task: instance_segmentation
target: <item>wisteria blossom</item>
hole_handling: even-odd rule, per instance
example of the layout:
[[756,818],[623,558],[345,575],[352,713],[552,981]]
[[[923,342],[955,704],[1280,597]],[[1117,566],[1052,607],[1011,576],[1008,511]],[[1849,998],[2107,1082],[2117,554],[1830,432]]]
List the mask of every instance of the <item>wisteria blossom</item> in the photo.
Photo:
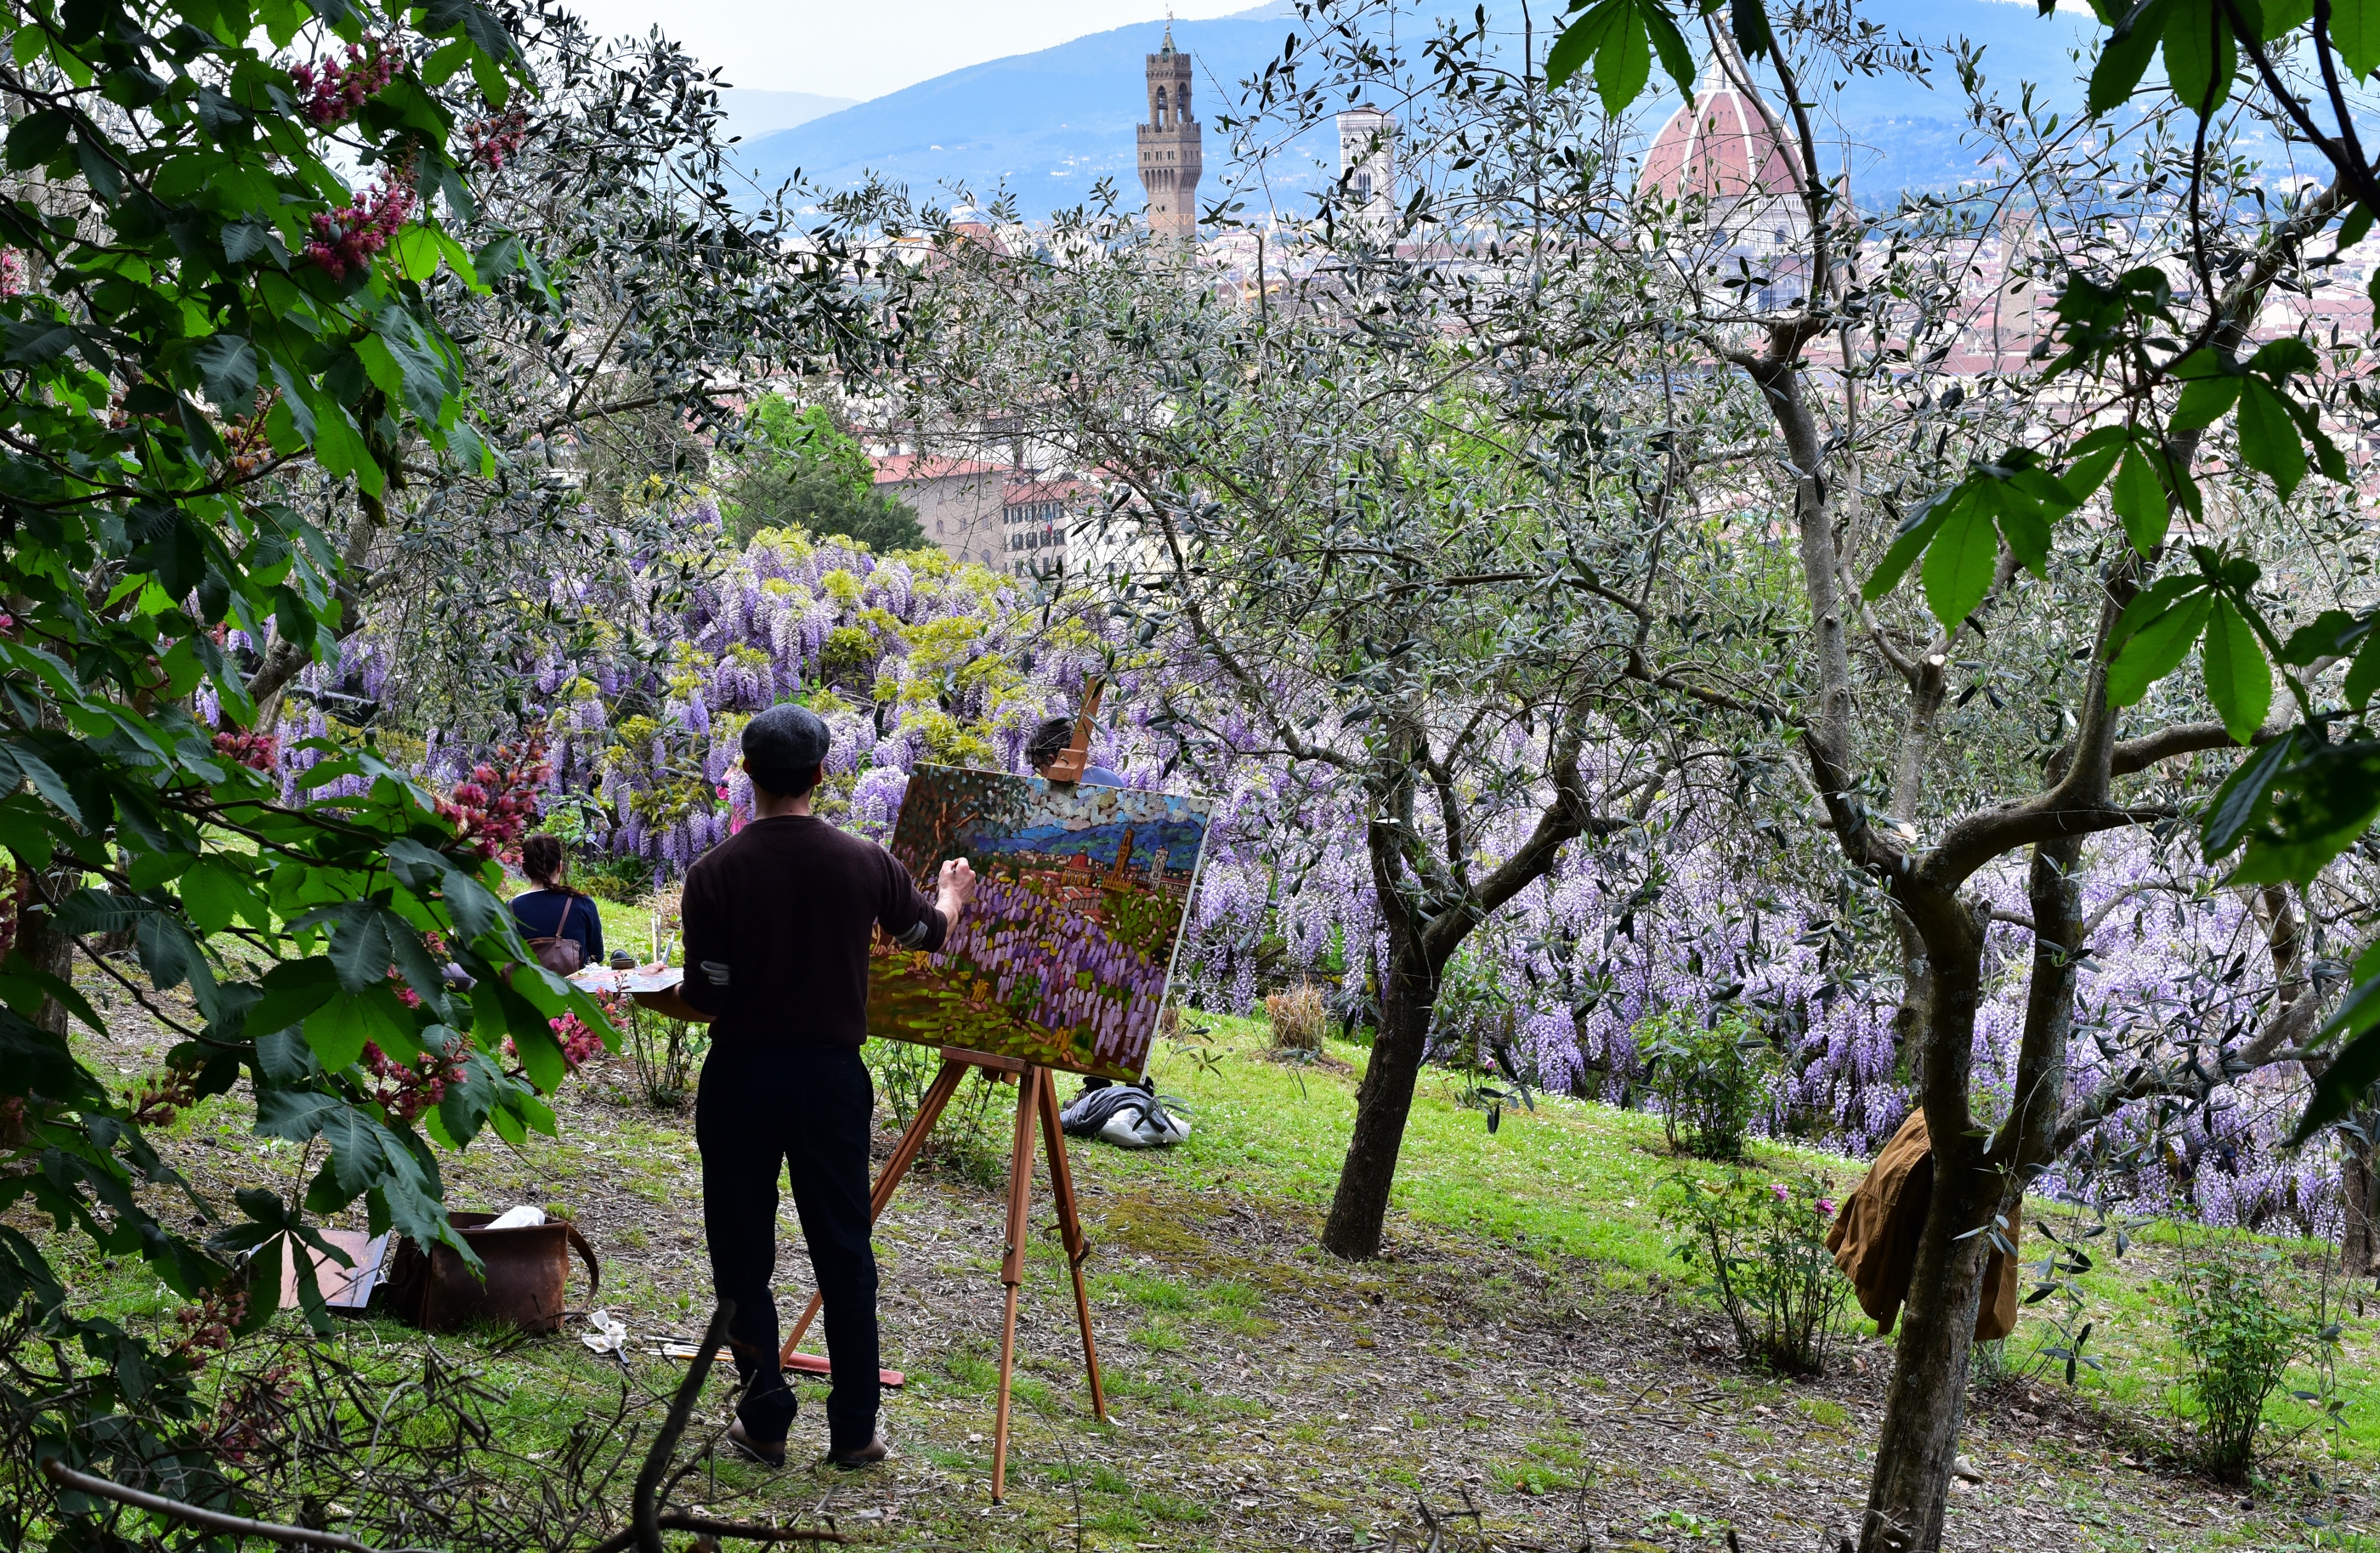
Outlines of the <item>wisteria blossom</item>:
[[[837,540],[768,532],[666,609],[660,592],[623,601],[618,638],[606,649],[523,665],[551,764],[540,801],[550,818],[569,813],[580,844],[670,877],[736,831],[755,812],[735,745],[751,714],[787,698],[811,705],[833,733],[820,811],[867,836],[889,840],[913,768],[921,762],[1018,769],[1034,723],[1075,710],[1090,672],[1111,686],[1090,753],[1135,786],[1201,792],[1217,805],[1173,984],[1177,1001],[1246,1014],[1282,984],[1320,984],[1347,1034],[1367,1023],[1385,952],[1362,815],[1342,794],[1255,753],[1263,740],[1220,711],[1220,738],[1192,749],[1158,715],[1167,698],[1196,692],[1201,670],[1185,642],[1124,638],[1096,613],[1047,609],[1016,580],[928,553],[882,558]],[[1652,807],[1621,837],[1568,846],[1555,867],[1480,928],[1451,965],[1436,1010],[1432,1051],[1440,1061],[1509,1063],[1532,1086],[1624,1106],[1650,1105],[1639,1034],[1650,1019],[1744,1017],[1776,1049],[1776,1076],[1759,1130],[1866,1156],[1893,1134],[1915,1101],[1895,1021],[1903,989],[1876,922],[1852,931],[1839,889],[1741,853],[1741,834],[1682,799]],[[2273,974],[2251,913],[2185,856],[2120,835],[2098,843],[2086,867],[2085,909],[2095,926],[2080,982],[2070,1087],[2101,1079],[2121,1036],[2216,1053],[2268,994]],[[2335,1151],[2282,1147],[2305,1080],[2294,1066],[2222,1078],[2196,1104],[2167,1112],[2143,1103],[2119,1110],[2052,1170],[2038,1189],[2118,1212],[2186,1211],[2205,1222],[2333,1232],[2338,1218]],[[1978,880],[1998,913],[1973,1056],[1986,1111],[2008,1105],[2031,950],[2021,868],[2012,863]],[[273,760],[291,794],[345,708],[377,695],[384,662],[368,637],[300,676],[278,741],[227,754]],[[1043,964],[1044,936],[988,883],[981,916],[966,923],[950,951],[981,968],[996,1001],[1026,989],[1064,1001],[1080,965]],[[418,767],[436,788],[466,784],[489,752],[431,733]],[[1052,1022],[1099,1024],[1102,1010],[1067,1006]],[[1479,838],[1489,856],[1519,843],[1514,828]]]

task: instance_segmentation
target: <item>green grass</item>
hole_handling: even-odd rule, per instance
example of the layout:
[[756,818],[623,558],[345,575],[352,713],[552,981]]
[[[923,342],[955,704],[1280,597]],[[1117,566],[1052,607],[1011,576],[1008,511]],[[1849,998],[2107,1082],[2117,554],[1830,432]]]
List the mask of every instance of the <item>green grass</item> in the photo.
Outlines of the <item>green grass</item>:
[[[1277,1231],[1312,1236],[1336,1182],[1365,1050],[1334,1042],[1329,1052],[1355,1074],[1266,1062],[1261,1024],[1192,1013],[1209,1062],[1160,1042],[1153,1076],[1195,1112],[1192,1138],[1172,1151],[1130,1152],[1080,1145],[1073,1150],[1097,1253],[1088,1267],[1091,1299],[1131,1339],[1107,1351],[1107,1391],[1129,1415],[1163,1414],[1166,1429],[1269,1418],[1267,1401],[1208,1387],[1196,1366],[1220,1332],[1258,1341],[1274,1329],[1273,1301],[1327,1284],[1342,1292],[1347,1340],[1361,1347],[1402,1286],[1390,1272],[1343,1268]],[[1536,1277],[1584,1312],[1614,1293],[1675,1295],[1688,1280],[1653,1208],[1660,1183],[1676,1169],[1658,1118],[1549,1096],[1488,1130],[1450,1074],[1426,1072],[1415,1100],[1392,1198],[1390,1243],[1453,1233],[1494,1241],[1529,1266],[1466,1287],[1469,1312],[1408,1307],[1393,1313],[1450,1359],[1472,1356],[1479,1316],[1547,1300]],[[686,1210],[698,1199],[686,1120],[610,1106],[518,1152],[479,1146],[457,1170],[456,1200],[565,1203],[600,1193]],[[2122,1260],[2104,1256],[2081,1280],[2101,1370],[2082,1370],[2080,1389],[2151,1442],[2181,1438],[2170,1273],[2185,1231],[2152,1225]],[[1179,1546],[1213,1508],[1134,1480],[1134,1462],[1091,1463],[1103,1432],[1082,1414],[1072,1358],[1043,1375],[1020,1368],[1014,1390],[1020,1415],[1079,1443],[1072,1463],[1045,1450],[1030,1472],[1037,1516],[1080,1523],[1089,1531]],[[607,1371],[566,1342],[485,1358],[484,1378],[505,1390],[504,1419],[526,1439],[543,1441],[604,1395]],[[1861,1424],[1839,1402],[1719,1365],[1717,1379],[1751,1438],[1815,1426],[1862,1445]],[[178,1304],[130,1258],[112,1264],[55,1238],[49,1244],[86,1306],[148,1330],[169,1323]],[[1495,1486],[1553,1495],[1637,1470],[1622,1460],[1601,1465],[1560,1419],[1548,1413],[1533,1442],[1490,1468]],[[185,1143],[211,1142],[252,1183],[287,1190],[302,1169],[299,1149],[252,1136],[237,1096],[199,1106],[167,1131]],[[2380,1419],[2365,1402],[2378,1372],[2372,1324],[2349,1308],[2337,1383],[2349,1399],[2337,1446],[2350,1464],[2380,1458]],[[980,1407],[985,1435],[996,1377],[990,1343],[976,1339],[912,1365],[911,1401]],[[1847,1187],[1863,1165],[1825,1152],[1757,1143],[1756,1168],[1817,1173]],[[2093,1491],[2070,1472],[2106,1460],[2104,1449],[2042,1440],[2024,1450],[2073,1495]],[[988,1472],[989,1445],[918,1442],[920,1459],[970,1477]],[[2020,1366],[2054,1337],[2055,1299],[2028,1311],[2010,1349]],[[1063,1288],[1063,1256],[1039,1233],[1028,1244],[1029,1281],[1043,1292]],[[645,915],[605,903],[607,940],[640,951]],[[353,1357],[407,1336],[379,1324],[343,1328],[342,1353]],[[1251,1209],[1276,1232],[1255,1245],[1235,1245],[1219,1227]],[[1330,1430],[1287,1420],[1277,1436],[1327,1452]],[[656,1292],[606,1282],[604,1300],[652,1309]],[[1646,1531],[1691,1546],[1707,1545],[1708,1528],[1665,1524]],[[1888,1363],[1888,1348],[1863,1329],[1851,1344],[1872,1365]],[[2270,1415],[2285,1433],[2312,1415],[2287,1399]],[[657,1215],[650,1231],[658,1240],[673,1227]]]
[[[1263,1293],[1247,1284],[1225,1280],[1193,1283],[1128,1270],[1097,1274],[1089,1280],[1094,1298],[1131,1304],[1148,1314],[1148,1320],[1135,1339],[1156,1350],[1180,1347],[1181,1318],[1212,1323],[1241,1336],[1262,1336],[1276,1329],[1262,1314]],[[1060,1261],[1054,1251],[1048,1259]]]
[[[1194,1347],[1206,1328],[1253,1337],[1269,1331],[1266,1292],[1297,1285],[1320,1254],[1311,1246],[1219,1265],[1203,1237],[1173,1221],[1171,1208],[1138,1207],[1133,1191],[1160,1184],[1224,1203],[1291,1204],[1315,1217],[1328,1205],[1353,1117],[1353,1090],[1366,1051],[1333,1041],[1329,1052],[1354,1073],[1266,1062],[1262,1024],[1194,1013],[1191,1047],[1161,1042],[1151,1073],[1163,1091],[1184,1095],[1195,1115],[1192,1137],[1176,1149],[1138,1153],[1077,1147],[1080,1175],[1116,1193],[1101,1210],[1104,1248],[1167,1256],[1167,1268],[1104,1255],[1090,1264],[1093,1300],[1134,1308],[1133,1344],[1151,1361]],[[1492,1134],[1482,1114],[1461,1104],[1455,1076],[1430,1070],[1418,1086],[1392,1195],[1390,1239],[1404,1230],[1452,1230],[1498,1240],[1556,1279],[1574,1280],[1582,1303],[1599,1292],[1675,1288],[1687,1278],[1652,1207],[1663,1180],[1678,1168],[1657,1117],[1560,1097],[1538,1097],[1535,1110],[1508,1110]],[[2078,1372],[2082,1393],[2131,1411],[2149,1436],[2173,1439],[2188,1401],[2169,1333],[2172,1268],[2187,1227],[2143,1226],[2127,1257],[2107,1256],[2107,1236],[2092,1244],[2097,1265],[2081,1278],[2098,1368]],[[480,1193],[516,1191],[508,1200],[564,1199],[593,1185],[658,1205],[685,1203],[692,1182],[683,1121],[625,1109],[609,1113],[602,1133],[537,1141],[523,1154],[473,1149]],[[2372,1325],[2349,1307],[2336,1385],[2350,1400],[2337,1426],[2337,1450],[2350,1462],[2380,1459],[2380,1410],[2364,1403],[2380,1374]],[[300,1164],[296,1147],[249,1134],[244,1113],[229,1096],[188,1111],[165,1132],[244,1154],[255,1179],[290,1184]],[[112,1316],[157,1320],[175,1305],[153,1280],[128,1263],[119,1278],[94,1265],[77,1265],[78,1284]],[[2063,1309],[2057,1298],[2028,1309],[2009,1348],[2012,1365],[2032,1367],[2034,1386],[2062,1382],[2062,1372],[2041,1376],[2040,1349],[2061,1340],[2049,1318]],[[1752,1151],[1755,1167],[1818,1173],[1847,1188],[1864,1166],[1840,1156],[1759,1142]],[[604,902],[607,939],[638,948],[649,919],[643,913]],[[2315,1424],[2314,1409],[2284,1395],[2272,1405],[2273,1427],[2287,1434]],[[962,1385],[990,1392],[988,1356],[951,1362]],[[1063,1265],[1055,1246],[1037,1238],[1028,1254],[1040,1280]],[[1842,1426],[1835,1403],[1798,1398],[1815,1423]],[[1853,1339],[1882,1363],[1886,1350],[1863,1326]],[[2311,1243],[2270,1241],[2295,1255],[2316,1253]],[[1365,1341],[1360,1309],[1350,1314],[1353,1341]],[[1493,1280],[1475,1292],[1491,1305],[1500,1292]]]
[[[1654,1219],[1653,1195],[1678,1161],[1670,1154],[1658,1118],[1560,1097],[1538,1096],[1535,1110],[1507,1110],[1492,1134],[1482,1112],[1461,1106],[1459,1080],[1442,1070],[1429,1070],[1418,1086],[1391,1195],[1391,1237],[1398,1219],[1488,1236],[1545,1258],[1589,1258],[1614,1286],[1641,1287],[1654,1275],[1673,1281],[1682,1271],[1670,1252],[1674,1238]],[[1262,1060],[1262,1025],[1209,1014],[1191,1014],[1220,1060],[1205,1071],[1181,1048],[1161,1042],[1151,1073],[1161,1091],[1183,1094],[1194,1113],[1193,1136],[1176,1149],[1102,1162],[1102,1173],[1123,1180],[1154,1177],[1190,1190],[1227,1187],[1253,1200],[1283,1195],[1318,1209],[1330,1202],[1352,1123],[1354,1078],[1313,1066],[1289,1067]],[[1838,1156],[1763,1143],[1754,1148],[1755,1162],[1780,1171],[1814,1171],[1842,1180],[1863,1167]],[[1332,1041],[1329,1054],[1359,1068],[1367,1053],[1361,1048]]]
[[[1676,1286],[1688,1277],[1652,1207],[1662,1180],[1687,1162],[1670,1154],[1658,1117],[1560,1097],[1538,1096],[1535,1110],[1507,1110],[1492,1134],[1480,1112],[1461,1105],[1456,1076],[1432,1069],[1419,1083],[1392,1192],[1391,1239],[1400,1222],[1488,1235],[1536,1258],[1551,1273],[1581,1277],[1609,1291]],[[1263,1024],[1198,1013],[1189,1047],[1161,1041],[1150,1072],[1162,1091],[1183,1095],[1195,1113],[1193,1136],[1175,1150],[1129,1156],[1083,1149],[1099,1175],[1121,1183],[1149,1180],[1257,1201],[1285,1198],[1318,1211],[1328,1206],[1352,1122],[1354,1090],[1367,1051],[1333,1040],[1328,1053],[1355,1069],[1349,1074],[1266,1062]],[[2082,1394],[2128,1410],[2173,1438],[2189,1404],[2170,1332],[2173,1262],[2182,1240],[2210,1231],[2162,1222],[2138,1228],[2129,1255],[2115,1259],[2104,1236],[2090,1242],[2095,1267],[2079,1279],[2094,1333],[2085,1348],[2103,1367],[2078,1369]],[[2335,1384],[2350,1402],[2338,1422],[2335,1449],[2348,1462],[2380,1461],[2380,1408],[2367,1401],[2380,1383],[2380,1341],[2350,1300]],[[2010,1343],[2010,1362],[2029,1370],[2034,1387],[2063,1386],[2063,1365],[2040,1357],[2042,1347],[2064,1342],[2050,1319],[2063,1305],[2056,1297],[2026,1309]],[[1847,1189],[1865,1170],[1862,1160],[1761,1139],[1750,1150],[1755,1168],[1816,1173]],[[2267,1413],[2277,1434],[2299,1433],[2318,1422],[2314,1408],[2283,1395]],[[1137,1303],[1188,1311],[1203,1298],[1187,1288],[1133,1292]],[[1849,1417],[1824,1398],[1795,1399],[1817,1424],[1843,1427]],[[2061,1207],[2028,1202],[2028,1217],[2047,1214],[2070,1241],[2081,1221]],[[1888,1363],[1888,1344],[1862,1321],[1851,1341]],[[2325,1248],[2304,1240],[2254,1237],[2296,1256],[2319,1256]],[[2029,1259],[2042,1254],[2042,1237],[2029,1237],[2022,1249]],[[1201,1044],[1214,1060],[1210,1068],[1188,1054]],[[2300,1371],[2289,1386],[2311,1389],[2311,1376]]]

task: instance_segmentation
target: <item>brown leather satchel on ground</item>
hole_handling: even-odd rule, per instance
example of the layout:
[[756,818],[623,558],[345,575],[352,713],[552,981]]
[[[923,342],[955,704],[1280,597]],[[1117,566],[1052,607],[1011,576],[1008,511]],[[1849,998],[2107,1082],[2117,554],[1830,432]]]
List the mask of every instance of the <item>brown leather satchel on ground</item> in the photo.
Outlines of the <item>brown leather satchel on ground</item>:
[[[1877,1323],[1879,1336],[1890,1330],[1909,1292],[1916,1251],[1932,1190],[1934,1161],[1923,1110],[1914,1110],[1874,1162],[1864,1179],[1842,1203],[1826,1244],[1852,1284],[1863,1311]],[[1987,1258],[1975,1330],[1976,1341],[1991,1341],[2010,1335],[2017,1321],[2018,1257],[1995,1246]],[[2022,1210],[2010,1209],[2006,1235],[2011,1248],[2018,1244]]]
[[486,1268],[484,1282],[452,1247],[437,1244],[427,1253],[409,1236],[398,1242],[386,1280],[386,1308],[403,1323],[433,1331],[451,1331],[481,1320],[534,1333],[556,1331],[564,1320],[570,1251],[575,1248],[588,1268],[591,1297],[600,1288],[600,1267],[591,1247],[574,1223],[553,1219],[542,1224],[496,1230],[484,1228],[496,1215],[456,1211],[448,1216]]

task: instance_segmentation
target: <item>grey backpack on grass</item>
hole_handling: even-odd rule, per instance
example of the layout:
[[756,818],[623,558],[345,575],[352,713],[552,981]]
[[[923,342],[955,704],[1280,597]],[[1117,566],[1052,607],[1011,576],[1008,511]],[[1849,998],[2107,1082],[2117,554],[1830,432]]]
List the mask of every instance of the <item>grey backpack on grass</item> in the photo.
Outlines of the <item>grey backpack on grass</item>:
[[1171,1147],[1186,1139],[1190,1132],[1188,1109],[1176,1098],[1159,1096],[1147,1086],[1120,1085],[1087,1089],[1062,1110],[1061,1128],[1069,1136],[1094,1137],[1125,1148]]

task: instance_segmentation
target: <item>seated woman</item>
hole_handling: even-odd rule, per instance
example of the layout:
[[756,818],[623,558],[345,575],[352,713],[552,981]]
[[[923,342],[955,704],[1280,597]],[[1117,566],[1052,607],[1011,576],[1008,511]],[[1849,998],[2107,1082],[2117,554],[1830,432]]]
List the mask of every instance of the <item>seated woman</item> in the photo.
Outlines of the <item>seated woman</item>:
[[[528,836],[522,846],[522,868],[536,888],[516,896],[509,904],[520,931],[537,952],[539,940],[576,942],[579,966],[602,965],[604,953],[601,921],[595,901],[566,885],[567,862],[561,843],[552,835],[540,833]],[[537,956],[547,967],[566,974],[542,951]]]
[[[1051,765],[1070,747],[1075,720],[1068,717],[1051,717],[1038,723],[1025,746],[1026,762],[1036,775],[1048,778]],[[1123,778],[1108,768],[1087,764],[1077,780],[1080,786],[1122,788],[1127,785]]]

